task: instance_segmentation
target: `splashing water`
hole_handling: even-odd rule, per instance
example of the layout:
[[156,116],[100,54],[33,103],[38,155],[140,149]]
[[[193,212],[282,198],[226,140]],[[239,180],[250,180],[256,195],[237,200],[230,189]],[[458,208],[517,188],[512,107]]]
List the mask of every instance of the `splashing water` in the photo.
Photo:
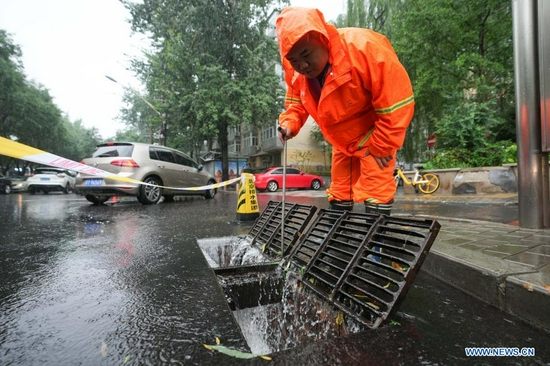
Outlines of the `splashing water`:
[[251,245],[248,237],[224,237],[220,238],[214,238],[202,239],[198,241],[199,246],[208,264],[212,268],[218,268],[264,263],[270,261],[261,252],[259,248]]
[[[247,273],[242,273],[240,269],[230,274],[218,274],[218,280],[226,296],[228,303],[233,310],[233,314],[253,354],[267,354],[292,348],[309,343],[364,331],[365,326],[342,314],[330,304],[313,293],[307,287],[302,285],[300,277],[290,269],[283,274],[282,267],[275,265],[268,272],[260,271],[261,266],[254,267],[254,265],[269,262],[268,258],[264,256],[259,248],[250,244],[250,240],[245,237],[231,237],[204,239],[199,241],[199,245],[210,267],[215,269],[240,266],[251,266]],[[339,316],[344,321],[338,321]]]
[[282,300],[278,303],[244,309],[239,309],[233,312],[235,318],[252,352],[258,354],[266,354],[289,349],[313,342],[320,341],[353,333],[364,331],[365,327],[348,317],[344,317],[345,321],[340,324],[337,320],[338,316],[338,311],[303,287],[298,277],[288,273],[284,282]]

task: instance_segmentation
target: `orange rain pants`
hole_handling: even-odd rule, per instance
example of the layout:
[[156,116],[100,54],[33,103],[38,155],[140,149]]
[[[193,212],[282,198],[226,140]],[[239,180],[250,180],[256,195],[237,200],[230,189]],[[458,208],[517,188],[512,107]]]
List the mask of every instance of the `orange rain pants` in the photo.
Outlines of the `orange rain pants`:
[[393,173],[395,166],[395,159],[390,161],[390,166],[381,170],[372,155],[364,156],[366,149],[365,147],[351,156],[334,149],[333,149],[330,187],[326,191],[329,202],[334,200],[339,201],[346,201],[363,202],[368,200],[372,203],[388,203],[393,199],[396,189]]

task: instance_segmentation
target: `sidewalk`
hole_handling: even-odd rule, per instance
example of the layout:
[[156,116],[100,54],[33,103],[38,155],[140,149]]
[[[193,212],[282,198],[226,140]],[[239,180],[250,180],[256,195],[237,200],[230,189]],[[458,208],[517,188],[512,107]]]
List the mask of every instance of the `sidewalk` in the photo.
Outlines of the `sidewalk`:
[[[512,225],[476,220],[469,220],[437,217],[437,221],[441,224],[441,230],[424,263],[422,269],[440,279],[480,299],[546,330],[550,331],[550,318],[547,313],[550,308],[550,230],[525,229]],[[517,205],[517,194],[497,194],[493,195],[436,196],[432,195],[399,195],[399,200],[408,201],[471,202],[498,205]]]

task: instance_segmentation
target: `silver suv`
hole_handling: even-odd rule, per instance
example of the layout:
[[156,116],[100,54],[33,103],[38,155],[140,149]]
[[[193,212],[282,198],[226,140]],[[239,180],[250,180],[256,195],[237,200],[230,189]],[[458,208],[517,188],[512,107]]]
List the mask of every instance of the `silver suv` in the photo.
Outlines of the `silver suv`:
[[207,199],[214,198],[217,189],[195,191],[171,189],[171,188],[198,187],[216,183],[215,177],[204,170],[202,166],[185,154],[177,150],[165,147],[141,143],[112,142],[98,145],[97,149],[90,158],[83,159],[82,163],[124,177],[130,178],[154,185],[169,187],[163,188],[126,182],[79,173],[76,179],[75,190],[77,194],[84,195],[87,200],[95,204],[102,204],[114,196],[134,196],[143,204],[156,204],[163,195],[165,203],[173,201],[175,195],[202,195]]

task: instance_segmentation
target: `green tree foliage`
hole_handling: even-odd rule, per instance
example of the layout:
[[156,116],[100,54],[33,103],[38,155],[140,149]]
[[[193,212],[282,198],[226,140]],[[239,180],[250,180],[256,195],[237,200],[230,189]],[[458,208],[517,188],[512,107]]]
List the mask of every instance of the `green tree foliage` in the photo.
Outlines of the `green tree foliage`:
[[273,69],[279,58],[276,44],[273,38],[266,35],[272,10],[272,0],[197,0],[184,2],[176,0],[151,0],[138,3],[121,0],[132,13],[132,29],[151,37],[153,48],[144,61],[134,63],[134,69],[147,85],[148,99],[156,102],[168,125],[169,145],[188,151],[196,156],[198,146],[206,139],[210,145],[215,138],[221,147],[223,178],[228,179],[228,127],[243,123],[255,125],[274,121],[282,107],[278,98],[283,92],[279,78]]
[[68,132],[68,140],[70,144],[67,148],[68,152],[64,156],[70,159],[78,162],[87,157],[90,157],[96,149],[97,145],[102,139],[97,128],[88,128],[83,125],[82,120],[76,120],[75,122],[71,123],[67,117],[64,117],[64,123]]
[[307,171],[310,162],[314,154],[310,151],[295,150],[293,153],[291,158],[297,168],[303,171]]
[[515,141],[515,134],[511,3],[505,0],[407,0],[402,2],[402,7],[392,26],[393,43],[404,64],[410,73],[415,92],[416,110],[412,128],[424,132],[424,138],[434,132],[438,137],[438,153],[456,149],[485,149],[500,141]]
[[327,159],[330,166],[332,159],[332,145],[326,141],[321,131],[318,126],[316,124],[310,132],[310,136],[314,141],[321,142],[323,147],[323,155],[325,159],[324,163],[324,167],[326,170],[327,161]]
[[339,16],[336,22],[337,27],[355,27],[366,28],[374,30],[385,35],[391,39],[391,28],[394,21],[393,16],[401,10],[404,0],[347,0],[346,7],[346,13]]
[[125,131],[118,131],[114,140],[119,141],[131,141],[148,143],[152,144],[158,140],[158,136],[162,122],[162,116],[157,113],[148,103],[147,96],[142,96],[138,90],[126,89],[124,93],[123,100],[127,106],[121,109],[120,119],[125,122],[127,127]]
[[369,25],[369,20],[367,17],[367,7],[368,1],[364,0],[348,0],[346,6],[346,14],[340,14],[337,18],[335,24],[338,28],[348,27],[352,27],[367,28],[374,29],[370,23]]
[[[384,34],[389,38],[410,75],[415,92],[416,110],[403,147],[399,153],[402,159],[410,162],[419,160],[426,155],[426,137],[435,133],[437,137],[437,152],[447,157],[457,155],[447,151],[455,149],[469,151],[478,149],[483,152],[494,144],[501,145],[515,141],[515,108],[514,101],[511,3],[507,0],[348,0],[346,13],[338,18],[337,25],[370,28]],[[482,163],[480,159],[467,159],[464,153],[464,161],[450,161],[449,163],[461,165]]]
[[[27,80],[21,60],[22,55],[19,46],[15,45],[8,33],[0,29],[0,136],[16,140],[21,143],[74,160],[80,159],[92,153],[91,146],[98,138],[96,130],[88,130],[82,127],[81,122],[73,124],[66,118],[55,104],[48,90],[43,86]],[[5,173],[15,166],[19,167],[23,164],[11,158],[0,156],[0,166]]]

